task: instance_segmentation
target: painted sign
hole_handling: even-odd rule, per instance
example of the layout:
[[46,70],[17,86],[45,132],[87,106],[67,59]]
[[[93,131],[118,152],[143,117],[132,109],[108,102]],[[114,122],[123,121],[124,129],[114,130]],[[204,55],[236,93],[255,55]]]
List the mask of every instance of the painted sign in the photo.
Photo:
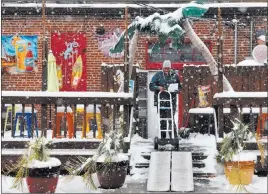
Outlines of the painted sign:
[[13,74],[18,73],[37,71],[37,67],[36,63],[38,58],[38,37],[36,36],[29,36],[13,35],[7,36],[3,35],[5,36],[1,36],[1,50],[2,48],[1,54],[1,58],[2,68],[4,68],[6,72]]
[[123,51],[120,53],[116,53],[114,54],[110,53],[110,49],[115,45],[123,31],[119,28],[117,28],[109,32],[104,34],[105,35],[97,35],[96,33],[96,37],[98,41],[98,48],[103,52],[104,56],[109,57],[115,58],[119,58],[124,56],[124,52]]
[[57,69],[57,74],[59,82],[59,87],[60,91],[86,91],[86,37],[85,33],[80,32],[78,33],[51,33],[51,48],[54,55],[56,59]]

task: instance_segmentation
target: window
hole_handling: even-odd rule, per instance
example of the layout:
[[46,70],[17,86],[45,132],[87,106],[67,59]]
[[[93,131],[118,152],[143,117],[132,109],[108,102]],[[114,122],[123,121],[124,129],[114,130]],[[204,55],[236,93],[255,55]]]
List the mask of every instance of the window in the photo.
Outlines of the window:
[[[204,58],[200,52],[188,41],[187,41],[177,50],[171,47],[171,44],[168,42],[163,46],[158,49],[153,48],[155,44],[154,42],[148,42],[147,47],[147,69],[161,69],[163,61],[166,60],[170,60],[172,63],[172,67],[175,69],[180,69],[182,68],[184,64],[202,64],[206,63]],[[211,52],[211,41],[204,41],[204,42]],[[153,52],[151,51],[154,50]]]

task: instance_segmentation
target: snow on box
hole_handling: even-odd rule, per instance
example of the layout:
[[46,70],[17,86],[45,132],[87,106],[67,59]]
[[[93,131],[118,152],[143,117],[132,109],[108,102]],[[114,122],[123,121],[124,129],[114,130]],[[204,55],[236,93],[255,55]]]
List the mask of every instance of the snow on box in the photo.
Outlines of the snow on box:
[[[63,113],[64,111],[65,113],[65,107],[63,106],[59,107],[57,107],[57,112]],[[72,113],[72,111],[71,107],[68,106],[67,108],[67,112]]]
[[[86,112],[89,113],[94,113],[94,105],[88,105],[86,108]],[[96,104],[96,113],[100,113],[99,107],[102,106],[100,104]],[[78,104],[77,107],[77,109],[84,109],[84,105],[82,104]]]
[[229,98],[227,97],[234,98],[255,98],[253,97],[260,98],[266,98],[268,97],[268,93],[266,92],[237,92],[232,91],[228,92],[216,93],[213,98]]
[[[24,112],[27,113],[32,113],[32,108],[30,107],[25,107]],[[18,113],[22,113],[22,108],[19,108],[19,109],[14,112]],[[38,111],[34,109],[34,113],[35,113]]]
[[237,66],[264,66],[264,63],[261,63],[255,60],[253,60],[247,59],[249,60],[244,60],[238,63]]
[[[109,67],[120,66],[121,67],[125,65],[123,64],[110,64],[102,63],[101,66],[105,66]],[[139,67],[141,66],[137,63],[134,65],[133,66]]]
[[[212,107],[207,107],[205,108],[191,108],[189,111],[189,113],[194,114],[213,114],[214,112],[214,108]],[[244,108],[242,108],[242,113],[250,113],[250,108],[246,107]],[[260,108],[252,108],[252,113],[260,113]],[[267,109],[268,109],[267,107],[262,107],[261,112],[263,113],[267,113]],[[230,113],[230,108],[224,108],[223,111],[225,113]],[[237,110],[240,112],[240,109]]]

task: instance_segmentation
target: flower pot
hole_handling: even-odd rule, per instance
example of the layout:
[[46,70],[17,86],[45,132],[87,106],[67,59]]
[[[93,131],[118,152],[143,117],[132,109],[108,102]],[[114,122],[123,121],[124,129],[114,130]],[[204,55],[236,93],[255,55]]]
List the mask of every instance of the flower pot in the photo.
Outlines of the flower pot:
[[230,184],[234,185],[238,185],[242,184],[243,185],[247,185],[251,183],[252,181],[252,176],[254,175],[254,171],[255,165],[254,161],[236,161],[234,162],[225,162],[224,165],[224,169],[225,175],[228,180]]
[[29,168],[29,173],[26,178],[26,182],[30,193],[54,193],[56,189],[58,181],[58,179],[60,171],[60,164],[59,166],[40,168]]
[[119,162],[113,162],[106,164],[105,164],[102,162],[98,162],[96,163],[97,167],[97,175],[99,183],[101,188],[106,189],[114,189],[122,187],[125,181],[126,175],[127,175],[128,161],[123,161]]

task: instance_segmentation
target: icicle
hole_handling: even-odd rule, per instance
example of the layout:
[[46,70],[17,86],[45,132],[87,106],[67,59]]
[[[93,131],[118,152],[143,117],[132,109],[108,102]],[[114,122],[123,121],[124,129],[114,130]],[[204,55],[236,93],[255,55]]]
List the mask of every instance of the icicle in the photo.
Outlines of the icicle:
[[[218,65],[207,47],[199,37],[197,36],[189,22],[187,18],[183,23],[183,27],[186,32],[187,35],[190,39],[192,43],[203,55],[205,59],[209,66],[210,70],[211,73],[216,81],[218,81],[219,76],[218,73]],[[223,90],[226,91],[233,91],[233,89],[231,85],[224,75],[223,76]]]

